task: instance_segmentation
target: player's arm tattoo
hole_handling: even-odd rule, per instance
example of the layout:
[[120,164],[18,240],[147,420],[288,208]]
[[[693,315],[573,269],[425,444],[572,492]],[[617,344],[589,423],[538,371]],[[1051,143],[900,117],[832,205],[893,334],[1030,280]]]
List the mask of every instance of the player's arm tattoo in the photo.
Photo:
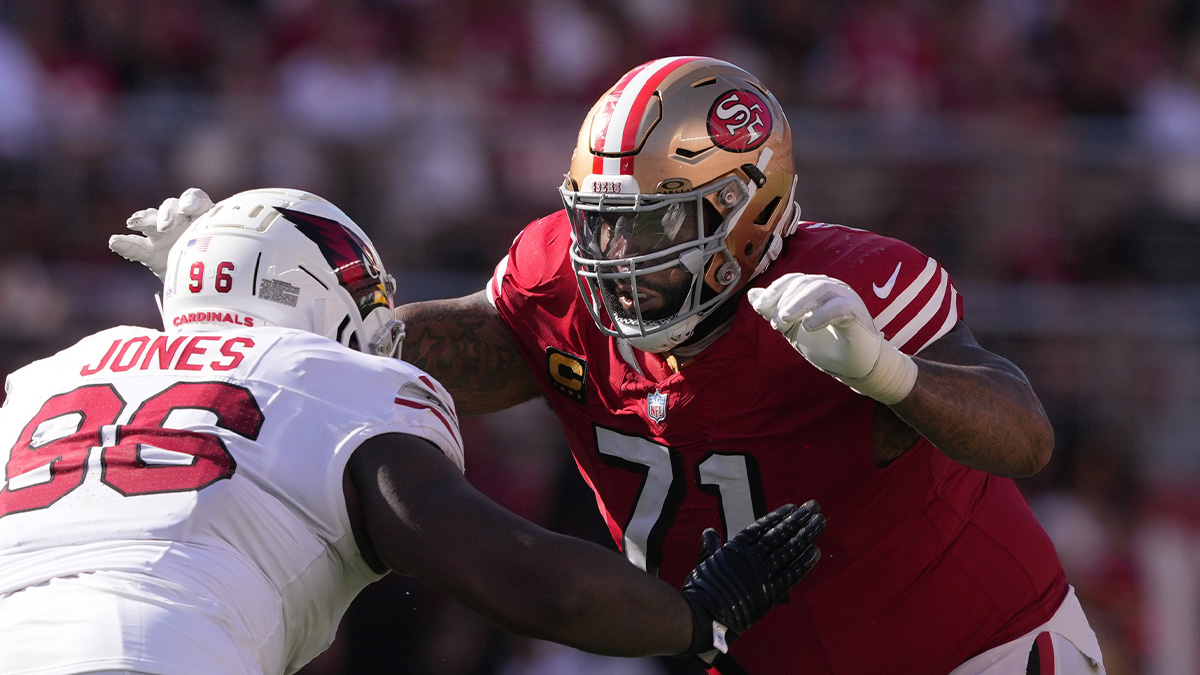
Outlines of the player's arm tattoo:
[[1054,443],[1054,433],[1044,409],[1023,372],[1013,363],[980,347],[966,327],[961,323],[916,356],[920,370],[912,394],[891,409],[908,424],[919,431],[946,455],[966,465],[1003,476],[1020,477],[1036,473],[1048,460]]
[[403,343],[402,358],[431,374],[453,395],[459,414],[476,414],[499,411],[540,395],[537,384],[508,329],[494,307],[488,302],[484,290],[472,295],[454,299],[426,301],[402,305],[396,309],[397,317],[405,322],[407,334]]

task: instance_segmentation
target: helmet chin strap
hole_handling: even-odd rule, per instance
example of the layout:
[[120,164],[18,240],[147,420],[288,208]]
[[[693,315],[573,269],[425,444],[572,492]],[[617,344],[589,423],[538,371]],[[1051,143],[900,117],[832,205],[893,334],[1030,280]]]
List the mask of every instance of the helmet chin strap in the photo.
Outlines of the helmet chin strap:
[[[649,335],[624,335],[623,339],[639,350],[652,353],[660,353],[674,350],[694,338],[697,330],[705,325],[706,320],[717,315],[724,316],[722,310],[732,294],[718,303],[683,320],[665,330],[655,332]],[[706,285],[703,270],[705,265],[716,253],[706,256],[694,249],[683,253],[680,257],[681,262],[693,275],[693,280],[688,294],[682,302],[677,314],[688,311],[697,303],[702,301],[702,292]],[[613,321],[615,327],[624,334],[623,325]],[[700,333],[702,338],[715,331],[707,330]],[[727,248],[720,249],[728,253]],[[736,283],[736,278],[730,283]]]
[[688,328],[687,336],[674,340],[675,331],[669,331],[645,337],[629,337],[617,338],[618,351],[624,360],[640,374],[643,374],[631,351],[633,347],[646,352],[659,354],[669,352],[681,360],[690,360],[714,342],[725,332],[732,323],[734,312],[729,309],[737,306],[735,304],[721,303],[713,313],[705,317],[696,315],[681,323]]
[[656,332],[646,336],[627,335],[622,338],[634,347],[642,351],[653,353],[661,353],[670,350],[690,338],[703,317],[698,314],[685,319],[669,329]]
[[626,338],[616,338],[618,352],[624,361],[641,376],[646,377],[637,361],[633,353],[634,348]]
[[[640,350],[652,353],[659,353],[667,351],[689,339],[705,313],[698,313],[664,330],[654,332],[648,335],[626,334],[625,330],[628,326],[614,320],[613,324],[629,343]],[[698,289],[703,285],[704,279],[702,275],[692,271],[693,277],[689,291],[681,303],[675,315],[690,310],[699,297]],[[688,251],[681,256],[681,260],[698,251]],[[684,264],[691,271],[691,267],[686,260]],[[639,326],[633,329],[638,330],[643,324],[639,321]],[[703,265],[702,258],[699,265]]]
[[722,302],[699,323],[691,337],[670,350],[672,354],[683,360],[689,360],[693,358],[710,345],[727,330],[732,323],[733,317],[736,311],[737,302]]

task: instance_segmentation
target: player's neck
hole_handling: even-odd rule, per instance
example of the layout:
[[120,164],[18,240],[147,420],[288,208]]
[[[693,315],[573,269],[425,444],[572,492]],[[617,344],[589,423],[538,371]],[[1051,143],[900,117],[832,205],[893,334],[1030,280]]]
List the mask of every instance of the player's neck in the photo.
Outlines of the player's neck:
[[699,323],[693,336],[682,344],[670,350],[666,353],[673,357],[668,363],[675,372],[689,363],[704,350],[729,330],[741,298],[741,291],[730,297]]
[[666,353],[667,364],[673,371],[678,372],[715,341],[729,330],[733,319],[733,314],[731,314],[701,337],[692,339]]

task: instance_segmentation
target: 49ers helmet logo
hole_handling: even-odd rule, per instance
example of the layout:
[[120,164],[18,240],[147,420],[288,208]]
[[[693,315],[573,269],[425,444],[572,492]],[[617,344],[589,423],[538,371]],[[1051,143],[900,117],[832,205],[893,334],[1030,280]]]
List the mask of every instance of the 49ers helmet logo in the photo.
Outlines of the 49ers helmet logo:
[[735,152],[748,152],[760,146],[767,140],[773,127],[773,121],[768,104],[760,95],[752,91],[743,89],[736,89],[725,92],[717,98],[710,109],[707,119],[707,129],[715,144],[724,149]]

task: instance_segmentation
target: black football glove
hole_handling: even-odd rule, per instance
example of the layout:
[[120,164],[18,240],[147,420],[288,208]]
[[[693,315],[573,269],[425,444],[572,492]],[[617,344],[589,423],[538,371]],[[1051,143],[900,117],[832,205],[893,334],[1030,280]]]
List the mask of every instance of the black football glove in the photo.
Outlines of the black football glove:
[[684,584],[682,592],[691,609],[693,618],[693,639],[686,654],[698,654],[716,649],[727,653],[728,645],[784,597],[812,568],[820,557],[820,550],[812,544],[825,527],[825,519],[815,501],[811,500],[799,507],[790,504],[760,518],[728,542],[720,546],[720,536],[711,528],[703,533],[701,559]]

